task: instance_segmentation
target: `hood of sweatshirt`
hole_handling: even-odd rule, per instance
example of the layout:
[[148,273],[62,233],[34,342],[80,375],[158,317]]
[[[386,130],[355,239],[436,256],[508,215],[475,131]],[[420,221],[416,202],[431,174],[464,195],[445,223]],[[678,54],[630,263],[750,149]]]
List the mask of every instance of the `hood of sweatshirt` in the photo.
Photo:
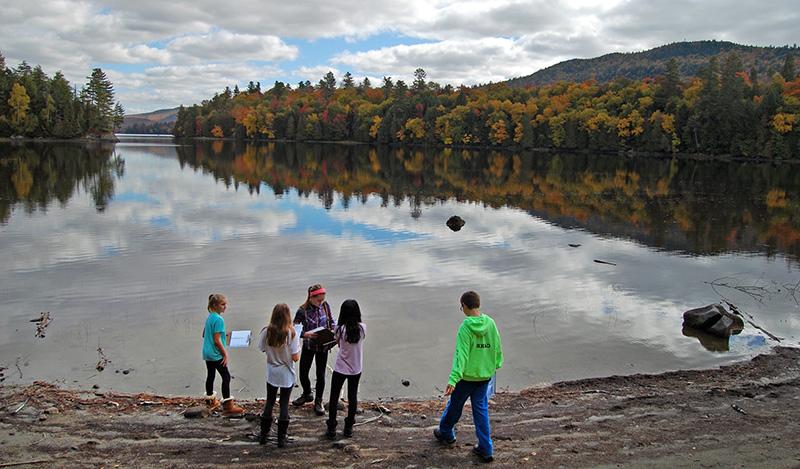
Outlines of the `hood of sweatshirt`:
[[482,313],[480,316],[468,316],[464,319],[464,323],[471,333],[478,337],[485,336],[491,324],[491,318]]

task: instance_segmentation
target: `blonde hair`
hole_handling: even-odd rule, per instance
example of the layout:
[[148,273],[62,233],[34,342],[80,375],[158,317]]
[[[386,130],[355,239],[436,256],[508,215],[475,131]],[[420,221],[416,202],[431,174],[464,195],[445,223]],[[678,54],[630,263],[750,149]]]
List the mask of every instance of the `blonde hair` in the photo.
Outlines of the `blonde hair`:
[[225,295],[218,293],[214,293],[208,296],[208,310],[217,312],[218,307],[223,301],[227,299]]
[[289,307],[286,303],[275,304],[272,313],[270,322],[267,328],[266,341],[268,346],[273,347],[280,347],[288,342],[289,337],[294,339],[296,332],[293,326]]

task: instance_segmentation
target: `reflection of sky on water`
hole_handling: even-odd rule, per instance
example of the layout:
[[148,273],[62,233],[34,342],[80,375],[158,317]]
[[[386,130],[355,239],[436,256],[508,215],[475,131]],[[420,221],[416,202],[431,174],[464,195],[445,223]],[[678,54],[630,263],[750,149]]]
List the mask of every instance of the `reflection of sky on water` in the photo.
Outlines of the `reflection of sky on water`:
[[[319,281],[327,286],[334,311],[346,297],[358,298],[370,327],[363,384],[366,396],[431,395],[445,381],[451,361],[455,331],[459,323],[458,296],[467,288],[481,292],[485,311],[495,317],[503,335],[507,360],[498,385],[519,388],[533,383],[590,376],[710,366],[741,358],[772,344],[751,327],[729,341],[730,352],[714,353],[681,332],[682,311],[720,300],[705,282],[736,273],[744,281],[762,278],[780,282],[797,280],[797,271],[782,259],[731,254],[712,257],[675,256],[625,240],[601,238],[585,231],[562,229],[515,208],[490,209],[475,203],[448,203],[423,208],[419,218],[412,217],[409,203],[381,208],[378,196],[344,207],[338,195],[331,210],[325,210],[315,195],[305,199],[292,190],[278,197],[265,186],[257,196],[230,188],[200,171],[181,170],[174,159],[151,156],[145,147],[118,147],[126,162],[126,176],[116,182],[116,195],[103,214],[96,211],[88,195],[75,196],[64,206],[31,215],[16,214],[0,230],[0,281],[5,302],[0,307],[0,366],[11,366],[18,355],[30,362],[24,373],[36,379],[57,379],[67,369],[84,378],[93,374],[97,346],[102,346],[115,367],[132,367],[137,371],[125,377],[109,372],[93,378],[102,384],[132,391],[150,388],[169,393],[201,392],[202,367],[198,347],[207,294],[223,290],[231,299],[227,328],[260,330],[272,305],[278,302],[301,303],[306,285]],[[783,296],[762,304],[731,296],[767,329],[797,344],[798,306]],[[233,350],[234,386],[244,394],[259,395],[263,386],[263,359],[255,350]],[[27,318],[51,310],[55,320],[46,340],[34,341]],[[454,213],[468,221],[458,234],[449,230],[443,222]],[[409,389],[396,386],[402,377],[414,383]],[[595,259],[613,262],[616,266],[596,264]]]

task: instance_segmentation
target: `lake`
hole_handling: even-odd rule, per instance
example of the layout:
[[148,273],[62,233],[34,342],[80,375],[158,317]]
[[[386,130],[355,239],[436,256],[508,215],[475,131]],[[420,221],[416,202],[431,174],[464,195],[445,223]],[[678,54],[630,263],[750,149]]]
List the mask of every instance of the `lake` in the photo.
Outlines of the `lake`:
[[[230,305],[225,317],[228,330],[249,329],[257,336],[276,303],[302,304],[308,285],[323,283],[335,316],[345,298],[358,300],[368,327],[361,392],[369,398],[438,395],[447,383],[457,329],[464,315],[459,310],[460,293],[472,289],[481,294],[483,311],[496,319],[503,341],[506,363],[498,375],[498,388],[513,390],[558,380],[716,366],[748,358],[779,343],[751,325],[727,341],[682,331],[682,312],[727,299],[749,314],[753,323],[782,339],[780,344],[797,346],[800,321],[800,170],[798,166],[598,155],[416,149],[333,144],[178,142],[171,139],[123,136],[116,146],[63,143],[0,144],[0,362],[7,384],[46,380],[64,385],[171,394],[202,395],[205,370],[200,353],[207,298],[212,291],[227,294]],[[234,397],[258,397],[264,394],[265,358],[254,346],[230,351]],[[36,338],[36,320],[45,311],[52,316],[43,338]],[[444,223],[454,214],[467,221],[462,231],[452,232]],[[95,367],[102,357],[110,361],[101,373]]]

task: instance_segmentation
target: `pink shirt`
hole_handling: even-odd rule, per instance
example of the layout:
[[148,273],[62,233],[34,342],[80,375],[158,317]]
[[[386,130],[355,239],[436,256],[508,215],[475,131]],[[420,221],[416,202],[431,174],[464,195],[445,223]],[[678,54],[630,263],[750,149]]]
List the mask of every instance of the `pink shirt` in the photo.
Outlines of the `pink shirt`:
[[362,353],[365,337],[366,325],[363,323],[359,323],[360,329],[360,340],[355,344],[347,342],[346,337],[346,332],[343,326],[337,327],[336,336],[337,342],[339,349],[334,367],[334,371],[346,375],[356,375],[362,373],[363,362]]

